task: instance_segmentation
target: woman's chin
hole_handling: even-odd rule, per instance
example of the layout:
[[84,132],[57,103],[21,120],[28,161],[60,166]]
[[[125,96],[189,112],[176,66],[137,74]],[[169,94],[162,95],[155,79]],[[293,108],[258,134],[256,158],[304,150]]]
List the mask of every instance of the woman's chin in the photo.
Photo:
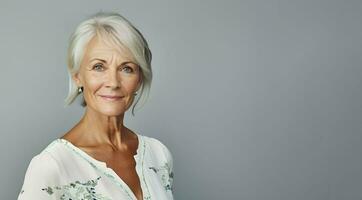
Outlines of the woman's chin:
[[105,106],[101,108],[98,111],[104,115],[109,116],[116,116],[123,115],[126,111],[124,107],[109,106]]

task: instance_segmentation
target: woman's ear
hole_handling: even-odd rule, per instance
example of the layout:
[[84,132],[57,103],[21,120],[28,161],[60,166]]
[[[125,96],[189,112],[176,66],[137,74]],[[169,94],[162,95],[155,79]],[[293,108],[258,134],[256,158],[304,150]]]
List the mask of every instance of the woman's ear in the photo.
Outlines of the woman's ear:
[[78,71],[77,73],[76,71],[76,73],[72,75],[72,78],[75,82],[78,87],[82,86],[81,81],[79,77],[80,76]]
[[141,75],[140,77],[140,81],[139,79],[138,85],[136,91],[138,91],[139,90],[141,86],[143,81],[143,77]]

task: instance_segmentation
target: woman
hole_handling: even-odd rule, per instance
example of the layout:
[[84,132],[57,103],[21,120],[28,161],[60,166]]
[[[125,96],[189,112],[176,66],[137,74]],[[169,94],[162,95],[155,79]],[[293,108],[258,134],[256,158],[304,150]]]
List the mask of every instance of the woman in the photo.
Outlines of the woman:
[[[32,158],[26,172],[22,189],[19,194],[18,200],[43,200],[56,199],[77,200],[85,199],[110,200],[173,199],[173,162],[171,153],[166,146],[157,139],[135,133],[123,124],[124,115],[133,103],[138,90],[143,96],[145,91],[149,91],[152,76],[151,65],[151,54],[146,41],[141,34],[132,24],[119,14],[100,12],[80,24],[71,37],[68,52],[68,69],[70,80],[69,92],[65,105],[70,105],[78,95],[82,95],[84,99],[82,104],[85,108],[85,112],[81,120],[70,130],[61,137],[54,140],[40,153]],[[132,110],[132,114],[137,103],[138,99]]]

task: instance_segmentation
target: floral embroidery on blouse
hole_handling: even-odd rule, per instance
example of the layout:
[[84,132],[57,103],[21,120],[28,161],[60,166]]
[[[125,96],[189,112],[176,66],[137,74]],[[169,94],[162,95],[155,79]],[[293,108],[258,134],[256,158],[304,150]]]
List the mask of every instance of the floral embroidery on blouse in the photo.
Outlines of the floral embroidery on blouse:
[[98,181],[101,177],[100,175],[99,177],[95,179],[89,180],[86,182],[82,183],[79,181],[72,182],[67,185],[58,186],[52,187],[48,186],[47,188],[42,188],[42,190],[47,192],[50,195],[54,194],[55,190],[59,190],[63,192],[64,193],[60,196],[60,200],[76,199],[93,200],[95,199],[100,200],[111,200],[110,198],[102,196],[101,194],[97,194],[95,191],[95,187],[98,183]]
[[173,179],[174,175],[172,169],[171,171],[170,165],[166,162],[163,166],[157,167],[149,167],[149,169],[151,169],[156,173],[161,175],[161,180],[164,187],[166,191],[168,190],[173,191]]

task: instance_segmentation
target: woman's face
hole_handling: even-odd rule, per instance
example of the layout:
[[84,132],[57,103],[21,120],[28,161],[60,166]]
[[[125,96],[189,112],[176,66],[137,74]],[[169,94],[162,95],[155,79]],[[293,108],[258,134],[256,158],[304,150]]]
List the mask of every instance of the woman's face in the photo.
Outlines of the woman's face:
[[132,62],[132,57],[129,52],[106,44],[98,37],[95,37],[91,39],[86,48],[80,68],[79,73],[75,74],[73,77],[78,86],[78,87],[83,86],[83,94],[88,108],[94,109],[98,112],[108,116],[117,116],[124,113],[132,104],[134,97],[134,93],[138,90],[141,85],[141,75],[139,66],[136,63]]

